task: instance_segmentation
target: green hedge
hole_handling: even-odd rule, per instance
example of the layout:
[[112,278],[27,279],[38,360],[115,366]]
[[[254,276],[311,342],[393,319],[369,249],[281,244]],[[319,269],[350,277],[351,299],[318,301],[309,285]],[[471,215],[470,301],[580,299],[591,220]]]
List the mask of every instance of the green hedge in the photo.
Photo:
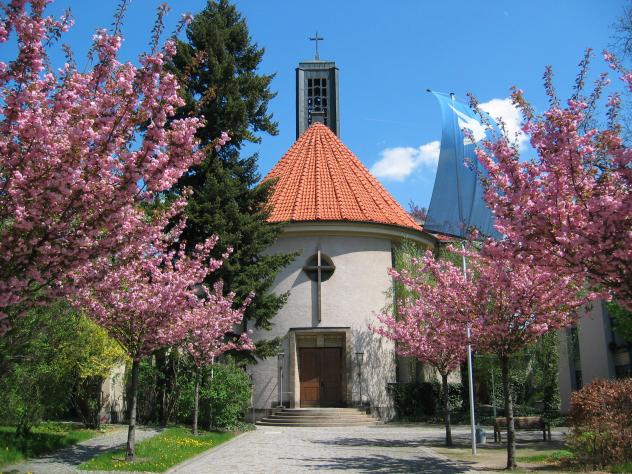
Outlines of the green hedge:
[[[388,385],[388,390],[393,399],[396,415],[396,419],[403,421],[424,421],[442,414],[441,413],[441,407],[442,393],[441,384],[437,382],[412,382],[410,383],[394,383]],[[458,410],[461,405],[461,383],[453,383],[449,385],[449,391],[450,403],[453,410]]]

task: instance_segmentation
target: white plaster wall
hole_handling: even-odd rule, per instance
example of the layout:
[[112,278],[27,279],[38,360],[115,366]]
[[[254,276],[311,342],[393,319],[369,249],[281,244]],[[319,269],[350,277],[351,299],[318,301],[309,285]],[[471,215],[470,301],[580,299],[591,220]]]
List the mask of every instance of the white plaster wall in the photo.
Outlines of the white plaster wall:
[[[268,250],[272,253],[300,251],[300,255],[277,276],[273,290],[278,295],[289,291],[289,299],[273,320],[274,327],[268,331],[254,331],[254,340],[284,337],[283,351],[287,354],[284,359],[283,396],[286,406],[291,396],[289,377],[289,343],[287,335],[290,328],[317,328],[350,327],[352,352],[364,352],[364,361],[362,371],[362,398],[388,417],[392,404],[386,392],[386,383],[396,381],[394,348],[392,342],[373,334],[368,328],[369,323],[376,323],[375,315],[391,303],[386,293],[390,289],[392,281],[387,272],[392,263],[390,239],[358,236],[281,236],[275,245]],[[278,404],[279,398],[280,365],[278,359],[270,358],[248,368],[253,377],[255,394],[254,403],[257,409],[269,408]],[[322,322],[317,322],[317,296],[316,283],[311,281],[302,269],[309,257],[317,252],[318,248],[332,259],[336,269],[330,279],[322,283]],[[358,400],[360,389],[354,353],[353,356],[352,399]]]
[[121,364],[113,368],[109,376],[104,380],[101,391],[101,395],[103,400],[103,404],[100,415],[102,422],[109,423],[116,422],[121,423],[125,417],[125,372],[126,368],[125,364]]
[[[612,341],[609,318],[605,311],[603,301],[596,301],[587,310],[582,310],[583,314],[578,324],[578,331],[580,366],[582,378],[582,384],[586,385],[596,379],[603,379],[614,378],[615,372],[613,356],[608,344]],[[560,339],[559,372],[561,411],[566,414],[570,407],[570,399],[574,384],[573,364],[569,359],[570,350],[565,332],[561,330],[558,334]]]
[[611,352],[608,345],[611,340],[611,331],[608,317],[604,310],[604,305],[602,301],[593,302],[592,309],[585,314],[581,319],[579,325],[579,340],[582,380],[583,386],[596,379],[606,379],[614,376],[614,364]]

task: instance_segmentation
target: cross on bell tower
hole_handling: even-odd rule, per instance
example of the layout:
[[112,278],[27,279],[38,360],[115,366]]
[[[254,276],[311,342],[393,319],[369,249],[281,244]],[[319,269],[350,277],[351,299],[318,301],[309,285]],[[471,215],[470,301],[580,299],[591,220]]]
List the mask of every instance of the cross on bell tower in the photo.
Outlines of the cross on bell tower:
[[303,269],[311,280],[317,282],[317,319],[319,323],[321,320],[321,282],[329,279],[336,269],[330,257],[322,253],[320,249],[319,249],[316,254],[309,258],[306,265]]
[[314,37],[309,37],[309,41],[310,40],[315,42],[315,60],[318,61],[320,60],[319,55],[318,45],[318,41],[324,40],[324,38],[319,36],[317,30],[316,33]]

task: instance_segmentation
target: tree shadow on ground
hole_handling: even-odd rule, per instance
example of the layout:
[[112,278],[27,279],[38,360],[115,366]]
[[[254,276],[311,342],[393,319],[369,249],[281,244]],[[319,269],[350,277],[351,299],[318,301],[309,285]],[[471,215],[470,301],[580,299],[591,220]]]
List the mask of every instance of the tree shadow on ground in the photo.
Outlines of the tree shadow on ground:
[[[520,440],[516,439],[516,450],[527,449],[536,451],[557,450],[566,449],[566,444],[561,440],[543,441],[545,440]],[[477,450],[491,450],[506,449],[506,443],[503,438],[503,441],[498,443],[490,442],[483,444],[477,444]],[[444,440],[426,439],[419,442],[420,446],[447,448]],[[454,441],[452,448],[469,448],[471,445],[469,441],[470,440],[458,439]]]
[[[363,448],[368,449],[383,448],[382,452],[375,454],[366,453],[362,456],[335,456],[316,458],[301,458],[306,469],[319,471],[334,470],[353,470],[363,472],[393,472],[404,473],[411,472],[436,473],[462,473],[467,472],[471,469],[468,463],[461,462],[457,463],[442,459],[424,448],[423,439],[394,439],[350,437],[340,437],[335,439],[325,440],[312,440],[313,443],[331,447]],[[392,449],[392,455],[384,454],[384,450]],[[401,450],[408,449],[407,453]]]
[[404,459],[395,454],[394,456],[382,455],[353,456],[335,457],[311,458],[302,458],[303,466],[306,470],[320,471],[337,470],[350,470],[362,472],[387,472],[408,473],[449,474],[464,473],[469,471],[471,468],[464,463],[461,465],[436,458],[418,455],[413,458]]
[[339,438],[332,440],[317,440],[312,442],[325,445],[332,446],[363,447],[373,447],[396,448],[414,448],[424,446],[423,440],[407,439],[387,439],[375,438],[371,439],[367,438]]

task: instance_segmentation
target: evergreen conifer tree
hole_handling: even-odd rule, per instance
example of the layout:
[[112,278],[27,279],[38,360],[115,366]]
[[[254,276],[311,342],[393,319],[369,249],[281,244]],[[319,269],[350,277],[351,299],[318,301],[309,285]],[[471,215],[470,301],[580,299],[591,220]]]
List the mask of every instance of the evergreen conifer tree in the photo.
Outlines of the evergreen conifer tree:
[[[229,242],[235,250],[220,270],[212,274],[209,284],[222,278],[226,291],[235,291],[237,305],[253,290],[257,294],[246,312],[246,319],[253,322],[255,327],[268,328],[274,315],[285,302],[286,295],[277,296],[268,291],[279,271],[293,259],[291,254],[266,255],[262,253],[275,241],[281,226],[266,223],[270,211],[266,204],[274,183],[266,182],[259,185],[260,176],[257,170],[257,155],[241,157],[240,150],[245,142],[257,143],[261,140],[257,133],[277,134],[277,124],[267,110],[269,102],[276,94],[269,89],[274,75],[258,74],[258,67],[265,51],[252,41],[245,20],[233,5],[226,0],[209,0],[205,9],[194,16],[186,31],[187,41],[179,41],[173,63],[173,69],[179,77],[186,105],[179,111],[180,115],[196,114],[205,116],[206,124],[197,134],[207,148],[206,157],[200,165],[189,170],[178,184],[178,188],[191,187],[195,193],[189,199],[186,211],[188,222],[183,237],[192,246],[215,233],[221,238],[214,251],[219,259]],[[218,151],[212,146],[223,130],[229,132],[232,140]]]

